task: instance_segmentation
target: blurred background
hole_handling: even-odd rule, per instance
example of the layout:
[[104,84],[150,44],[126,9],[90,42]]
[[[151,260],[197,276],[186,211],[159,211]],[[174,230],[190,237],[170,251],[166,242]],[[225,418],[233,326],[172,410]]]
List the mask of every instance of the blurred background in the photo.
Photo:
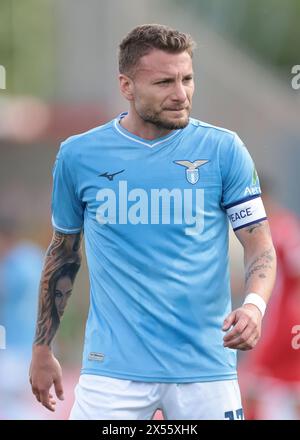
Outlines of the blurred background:
[[[269,362],[267,372],[248,376],[250,361],[254,372],[253,361],[244,356],[241,360],[241,384],[248,418],[286,418],[300,418],[300,394],[290,392],[299,388],[300,378],[299,349],[291,347],[291,328],[300,322],[300,245],[298,219],[300,208],[298,181],[300,157],[300,89],[292,88],[293,66],[300,65],[300,0],[188,0],[129,0],[125,2],[118,0],[0,0],[0,63],[6,71],[6,88],[0,89],[0,324],[6,328],[6,349],[0,349],[0,419],[31,418],[67,419],[73,399],[73,389],[79,376],[85,322],[88,305],[88,277],[85,262],[76,280],[74,291],[55,342],[55,353],[63,365],[66,401],[58,404],[57,412],[53,415],[35,403],[28,386],[28,371],[36,314],[38,286],[43,256],[52,236],[50,214],[52,167],[60,142],[66,138],[106,122],[128,108],[118,89],[117,47],[122,37],[136,25],[144,23],[168,24],[192,35],[198,46],[194,56],[196,87],[193,109],[194,117],[238,132],[250,151],[260,176],[265,179],[266,193],[273,193],[269,213],[274,215],[275,232],[282,257],[282,269],[277,304],[293,290],[292,316],[284,324],[289,338],[282,342],[288,354],[277,355]],[[239,243],[231,238],[233,303],[240,304],[242,285],[242,255]],[[261,402],[261,391],[265,385],[267,399],[276,401],[270,390],[278,390],[276,397],[286,406],[267,415],[263,410],[270,404]],[[272,362],[278,365],[278,359],[286,359],[290,369],[299,373],[287,375],[273,372]],[[277,338],[275,333],[267,348],[273,352]]]

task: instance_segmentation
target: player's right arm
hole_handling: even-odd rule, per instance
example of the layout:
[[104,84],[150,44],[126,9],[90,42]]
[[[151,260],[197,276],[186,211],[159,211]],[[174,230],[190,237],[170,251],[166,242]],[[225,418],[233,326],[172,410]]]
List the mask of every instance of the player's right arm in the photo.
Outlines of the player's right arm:
[[55,400],[49,390],[54,383],[56,396],[63,401],[62,371],[58,361],[53,355],[51,346],[55,335],[58,329],[68,299],[72,291],[73,283],[81,263],[81,249],[82,233],[70,234],[65,234],[59,231],[55,231],[49,247],[47,251],[41,278],[39,293],[39,304],[35,338],[33,346],[32,362],[30,368],[30,381],[33,393],[39,402],[51,411],[55,411]]

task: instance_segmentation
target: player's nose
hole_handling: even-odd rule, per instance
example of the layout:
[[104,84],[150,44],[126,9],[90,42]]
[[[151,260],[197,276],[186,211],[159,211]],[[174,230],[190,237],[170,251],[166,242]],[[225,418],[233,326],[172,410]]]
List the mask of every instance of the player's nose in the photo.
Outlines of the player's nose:
[[187,98],[187,95],[186,90],[184,86],[181,82],[179,82],[175,84],[173,94],[173,99],[179,102],[185,102]]

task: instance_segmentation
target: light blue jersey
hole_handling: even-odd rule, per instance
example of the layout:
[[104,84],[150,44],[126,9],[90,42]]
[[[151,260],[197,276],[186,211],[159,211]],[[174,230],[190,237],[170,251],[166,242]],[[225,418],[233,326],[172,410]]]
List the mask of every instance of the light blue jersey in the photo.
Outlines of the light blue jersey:
[[258,220],[243,203],[260,197],[260,188],[252,159],[238,136],[233,132],[191,119],[187,128],[173,131],[166,136],[150,141],[135,136],[120,125],[121,116],[104,125],[68,139],[62,143],[55,163],[52,208],[54,229],[64,233],[76,233],[84,229],[86,252],[90,276],[90,305],[85,337],[82,373],[95,374],[140,381],[161,382],[194,382],[236,379],[236,351],[223,347],[222,323],[231,308],[228,260],[228,219],[226,210],[242,203],[243,207],[238,214],[231,211],[231,221],[242,221],[242,227]]

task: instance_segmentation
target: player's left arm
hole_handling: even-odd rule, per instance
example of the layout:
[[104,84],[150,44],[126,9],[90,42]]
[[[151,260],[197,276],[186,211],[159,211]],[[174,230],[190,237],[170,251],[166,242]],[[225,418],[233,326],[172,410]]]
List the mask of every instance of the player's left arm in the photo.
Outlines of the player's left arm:
[[[271,236],[268,221],[264,220],[237,230],[235,233],[242,245],[244,249],[245,281],[245,296],[250,293],[256,293],[267,303],[269,299],[274,285],[276,273],[276,255]],[[224,321],[223,330],[226,331],[233,327],[224,337],[224,346],[235,349],[246,350],[253,349],[260,337],[261,332],[262,314],[258,307],[253,304],[244,304],[239,308],[231,312]]]

